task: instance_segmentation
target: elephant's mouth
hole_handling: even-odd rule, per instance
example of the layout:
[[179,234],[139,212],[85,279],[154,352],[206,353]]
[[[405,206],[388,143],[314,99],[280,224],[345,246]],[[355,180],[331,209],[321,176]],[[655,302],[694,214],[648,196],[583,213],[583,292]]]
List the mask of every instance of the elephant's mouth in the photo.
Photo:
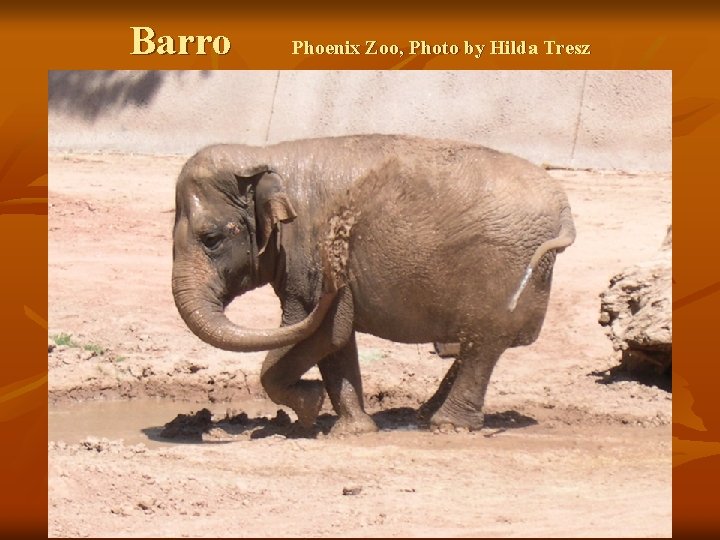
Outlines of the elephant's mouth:
[[337,293],[335,290],[323,294],[314,310],[306,319],[296,324],[273,329],[263,329],[245,328],[237,325],[228,319],[225,310],[239,294],[216,291],[209,295],[206,287],[189,284],[189,280],[175,275],[173,279],[173,293],[178,311],[190,330],[206,343],[224,350],[240,352],[266,351],[294,344],[305,339],[317,330],[334,299]]
[[233,303],[237,298],[254,289],[258,286],[253,283],[254,280],[246,276],[239,280],[238,285],[233,289],[224,291],[218,295],[218,303],[222,306],[222,310],[225,311],[229,305]]

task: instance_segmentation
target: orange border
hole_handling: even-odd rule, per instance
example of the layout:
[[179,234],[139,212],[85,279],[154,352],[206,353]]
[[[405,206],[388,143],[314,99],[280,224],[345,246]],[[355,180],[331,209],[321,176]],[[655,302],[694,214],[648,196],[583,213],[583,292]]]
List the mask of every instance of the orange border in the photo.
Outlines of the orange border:
[[[17,7],[0,18],[0,43],[3,53],[4,82],[0,88],[0,244],[2,248],[0,308],[3,368],[0,374],[0,421],[3,488],[0,505],[2,532],[38,536],[46,535],[46,364],[43,350],[47,326],[47,70],[52,69],[326,69],[671,69],[673,73],[674,229],[674,309],[676,344],[674,412],[674,532],[678,535],[701,535],[720,528],[716,503],[720,474],[720,408],[714,407],[720,371],[714,340],[720,308],[720,256],[717,252],[718,222],[714,219],[720,187],[715,159],[720,132],[719,34],[717,9],[697,9],[685,2],[684,9],[654,4],[651,10],[626,7],[622,15],[585,7],[583,12],[541,8],[535,2],[533,11],[503,13],[500,8],[464,7],[454,11],[413,4],[384,9],[348,8],[342,13],[291,4],[264,9],[202,7],[136,8],[128,3],[99,14],[57,3],[42,12]],[[299,57],[288,54],[291,39],[334,42],[369,38],[394,44],[420,38],[432,42],[498,39],[592,43],[591,56],[489,57],[478,60],[463,56],[406,57],[403,63],[392,57]],[[161,34],[219,33],[232,39],[232,52],[226,56],[140,57],[130,55],[130,25],[151,25]],[[705,430],[693,429],[699,418]]]

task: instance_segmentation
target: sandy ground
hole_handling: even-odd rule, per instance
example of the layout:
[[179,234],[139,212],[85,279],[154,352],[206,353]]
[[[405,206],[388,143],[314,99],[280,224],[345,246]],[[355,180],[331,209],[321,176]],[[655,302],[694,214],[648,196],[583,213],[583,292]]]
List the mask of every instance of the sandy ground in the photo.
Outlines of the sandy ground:
[[[599,323],[599,294],[616,271],[650,257],[659,247],[671,218],[671,176],[552,170],[564,184],[572,205],[578,231],[577,242],[558,258],[548,316],[539,340],[531,346],[508,351],[497,365],[486,400],[488,424],[481,432],[435,433],[417,427],[414,409],[433,393],[451,361],[432,354],[430,344],[400,345],[362,334],[358,340],[367,402],[382,430],[375,434],[336,439],[324,435],[333,420],[329,407],[314,433],[299,434],[288,417],[265,398],[257,378],[263,354],[234,354],[213,349],[197,340],[179,319],[170,292],[171,248],[175,177],[184,159],[164,156],[50,154],[49,159],[49,490],[49,536],[671,536],[671,393],[666,385],[649,384],[608,372],[618,361]],[[252,292],[230,306],[231,318],[249,326],[278,325],[279,305],[269,288]],[[192,440],[166,439],[160,433],[165,422],[208,407],[202,437]]]

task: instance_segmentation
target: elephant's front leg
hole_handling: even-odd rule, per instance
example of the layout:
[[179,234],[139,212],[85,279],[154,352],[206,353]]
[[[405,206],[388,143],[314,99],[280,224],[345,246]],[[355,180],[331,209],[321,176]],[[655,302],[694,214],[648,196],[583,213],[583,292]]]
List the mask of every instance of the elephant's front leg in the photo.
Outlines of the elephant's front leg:
[[[271,400],[278,404],[288,406],[296,412],[300,424],[305,427],[312,427],[323,404],[325,392],[323,382],[315,380],[301,380],[302,375],[326,357],[343,348],[352,335],[353,313],[352,293],[347,289],[343,289],[338,294],[337,298],[320,327],[312,336],[297,344],[270,351],[266,357],[262,367],[261,382]],[[307,315],[299,312],[288,311],[289,315],[284,316],[283,324],[292,324],[297,316],[301,319]]]
[[355,334],[353,331],[348,342],[340,349],[322,360],[319,365],[323,380],[334,409],[338,415],[338,419],[332,429],[332,435],[355,434],[377,431],[377,427],[373,420],[364,410],[362,385]]

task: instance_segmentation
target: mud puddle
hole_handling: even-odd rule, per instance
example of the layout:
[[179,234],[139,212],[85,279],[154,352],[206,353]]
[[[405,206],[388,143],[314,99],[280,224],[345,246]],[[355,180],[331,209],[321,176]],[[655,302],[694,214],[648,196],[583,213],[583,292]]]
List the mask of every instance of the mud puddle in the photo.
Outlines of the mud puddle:
[[[320,413],[315,426],[309,429],[302,428],[297,424],[294,412],[265,400],[252,398],[216,404],[164,399],[143,398],[127,400],[93,400],[48,405],[48,441],[72,444],[92,439],[122,440],[125,445],[144,444],[149,447],[159,447],[190,443],[221,443],[278,436],[289,439],[322,437],[329,434],[336,420],[336,416],[327,412]],[[379,429],[378,437],[369,437],[368,444],[384,440],[384,437],[420,435],[427,434],[427,427],[418,420],[414,408],[392,408],[387,410],[369,411]]]
[[[292,423],[286,413],[268,401],[250,399],[228,403],[214,404],[154,399],[137,399],[109,401],[88,401],[48,405],[48,441],[62,441],[66,443],[77,443],[90,437],[114,440],[122,439],[128,445],[142,443],[150,447],[174,445],[179,443],[230,440],[241,432],[251,428],[275,423],[284,424]],[[221,430],[227,425],[239,426],[235,429]]]

